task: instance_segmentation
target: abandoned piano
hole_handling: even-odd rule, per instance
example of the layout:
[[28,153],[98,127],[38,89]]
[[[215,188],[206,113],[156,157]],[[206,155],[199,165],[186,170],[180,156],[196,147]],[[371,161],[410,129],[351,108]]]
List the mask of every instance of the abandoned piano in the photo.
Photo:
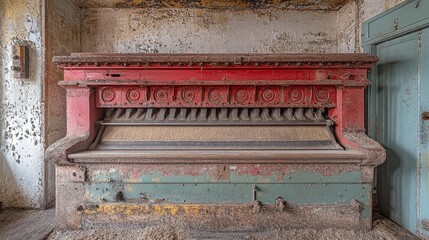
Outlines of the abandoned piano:
[[59,83],[66,89],[67,109],[67,135],[47,149],[47,157],[56,163],[56,224],[59,229],[76,229],[99,225],[120,224],[152,225],[157,224],[178,224],[196,229],[218,231],[241,230],[261,230],[274,227],[289,228],[323,228],[372,229],[372,199],[374,168],[385,160],[384,148],[364,134],[364,89],[368,84],[367,71],[378,58],[364,54],[100,54],[81,53],[54,57],[54,63],[64,70],[64,80]]

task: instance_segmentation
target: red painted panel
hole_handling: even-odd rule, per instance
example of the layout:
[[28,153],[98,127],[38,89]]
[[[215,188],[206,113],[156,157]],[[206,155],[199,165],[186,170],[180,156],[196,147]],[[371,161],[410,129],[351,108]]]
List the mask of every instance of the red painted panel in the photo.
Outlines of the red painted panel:
[[110,63],[105,65],[92,63],[87,63],[83,65],[72,63],[63,65],[65,71],[64,80],[61,84],[68,89],[68,132],[80,132],[94,128],[94,118],[91,113],[97,109],[115,107],[123,108],[152,107],[172,107],[176,108],[213,107],[304,107],[329,108],[329,117],[336,122],[335,131],[337,137],[343,144],[353,146],[342,137],[343,131],[347,129],[363,129],[364,107],[363,89],[369,83],[367,79],[367,70],[370,66],[370,60],[356,61],[323,62],[322,58],[321,62],[317,63],[294,62],[266,63],[261,64],[257,62],[237,63],[184,63],[140,63],[124,64]]

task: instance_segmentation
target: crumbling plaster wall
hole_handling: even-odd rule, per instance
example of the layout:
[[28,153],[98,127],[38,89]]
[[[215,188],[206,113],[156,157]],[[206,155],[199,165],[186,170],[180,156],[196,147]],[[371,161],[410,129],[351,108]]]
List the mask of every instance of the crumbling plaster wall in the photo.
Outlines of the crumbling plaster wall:
[[[46,147],[65,135],[65,91],[58,85],[58,81],[62,79],[63,72],[52,64],[51,60],[54,55],[68,54],[80,51],[80,15],[81,9],[70,0],[40,0],[36,1],[14,0],[0,1],[0,48],[0,76],[1,80],[0,97],[1,108],[0,123],[1,142],[0,165],[0,201],[3,207],[12,208],[42,208],[53,205],[55,200],[55,193],[54,164],[44,160],[44,151]],[[30,46],[30,79],[14,79],[11,70],[12,46],[16,43]],[[44,15],[45,9],[49,14]]]
[[347,3],[341,8],[337,12],[337,30],[338,48],[338,52],[341,53],[362,52],[363,50],[361,46],[361,31],[362,23],[370,18],[387,10],[405,1],[406,0],[352,0]]
[[[30,208],[39,208],[45,205],[44,189],[45,185],[44,143],[43,94],[42,86],[44,53],[43,54],[41,0],[28,1],[24,0],[1,0],[0,5],[0,76],[1,80],[0,87],[0,200],[5,207]],[[12,54],[12,47],[15,43],[29,46],[30,52],[30,77],[26,79],[14,78],[11,70]]]
[[101,52],[144,52],[177,53],[211,53],[215,52],[230,53],[248,52],[263,53],[306,52],[331,53],[337,51],[336,27],[336,12],[304,12],[273,10],[241,10],[237,11],[205,9],[125,9],[99,8],[97,9],[84,9],[82,13],[82,50],[88,52],[92,51]]
[[[45,36],[45,79],[44,89],[45,93],[45,131],[46,141],[45,148],[66,135],[66,106],[65,89],[59,86],[58,82],[63,79],[63,71],[55,66],[51,60],[55,55],[69,55],[73,52],[81,52],[80,41],[81,9],[70,0],[45,0],[46,4],[45,7],[46,11]],[[47,205],[49,206],[53,205],[55,200],[55,165],[51,162],[47,162],[46,170],[48,175],[46,175],[47,181],[46,185]]]

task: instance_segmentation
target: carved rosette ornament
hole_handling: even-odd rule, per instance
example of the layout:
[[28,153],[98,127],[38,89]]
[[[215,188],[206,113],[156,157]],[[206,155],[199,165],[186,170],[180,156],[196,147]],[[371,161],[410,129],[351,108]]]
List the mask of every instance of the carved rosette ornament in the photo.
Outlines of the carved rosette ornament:
[[304,99],[304,95],[305,97],[304,91],[303,89],[299,89],[295,88],[296,89],[292,89],[289,94],[289,98],[291,102],[296,103],[302,102]]
[[103,90],[101,94],[102,100],[107,103],[110,102],[112,102],[115,98],[115,94],[114,90],[110,89],[111,88],[107,88]]
[[276,94],[274,90],[269,88],[264,90],[263,89],[262,95],[262,99],[263,101],[268,103],[273,102],[276,98]]
[[163,103],[167,102],[169,97],[168,90],[163,88],[159,88],[155,90],[153,94],[153,99],[158,102]]
[[221,102],[223,98],[224,98],[223,93],[221,90],[217,89],[211,89],[208,94],[209,102],[213,103],[217,103]]
[[240,89],[235,92],[235,98],[238,103],[247,103],[250,99],[250,95],[248,90],[244,89]]
[[318,101],[323,103],[328,101],[329,99],[329,92],[325,91],[327,90],[322,89],[318,89],[316,92],[315,96],[317,100]]
[[141,97],[140,92],[136,89],[132,89],[128,90],[127,94],[127,98],[129,102],[136,102],[141,99],[139,98]]
[[195,90],[187,88],[183,89],[182,92],[181,97],[183,101],[190,103],[190,102],[194,102],[195,98],[196,98],[196,94]]

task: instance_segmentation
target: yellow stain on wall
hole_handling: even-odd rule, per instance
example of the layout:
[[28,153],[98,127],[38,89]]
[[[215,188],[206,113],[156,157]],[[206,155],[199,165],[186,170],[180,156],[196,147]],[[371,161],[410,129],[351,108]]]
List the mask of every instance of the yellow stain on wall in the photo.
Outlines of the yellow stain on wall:
[[187,215],[198,215],[202,209],[208,207],[203,205],[197,204],[183,204],[179,205],[175,204],[120,204],[113,203],[109,204],[99,204],[97,208],[84,209],[83,214],[106,214],[110,215],[117,214],[133,215],[137,214],[141,215],[142,214],[167,215],[176,215],[180,213]]
[[186,205],[184,206],[183,207],[183,208],[185,212],[186,215],[198,215],[200,211],[201,207],[201,205]]
[[22,17],[29,13],[30,7],[33,6],[25,1],[1,0],[5,2],[0,3],[0,7],[2,7],[4,11],[1,13],[8,21],[24,19],[26,19]]

